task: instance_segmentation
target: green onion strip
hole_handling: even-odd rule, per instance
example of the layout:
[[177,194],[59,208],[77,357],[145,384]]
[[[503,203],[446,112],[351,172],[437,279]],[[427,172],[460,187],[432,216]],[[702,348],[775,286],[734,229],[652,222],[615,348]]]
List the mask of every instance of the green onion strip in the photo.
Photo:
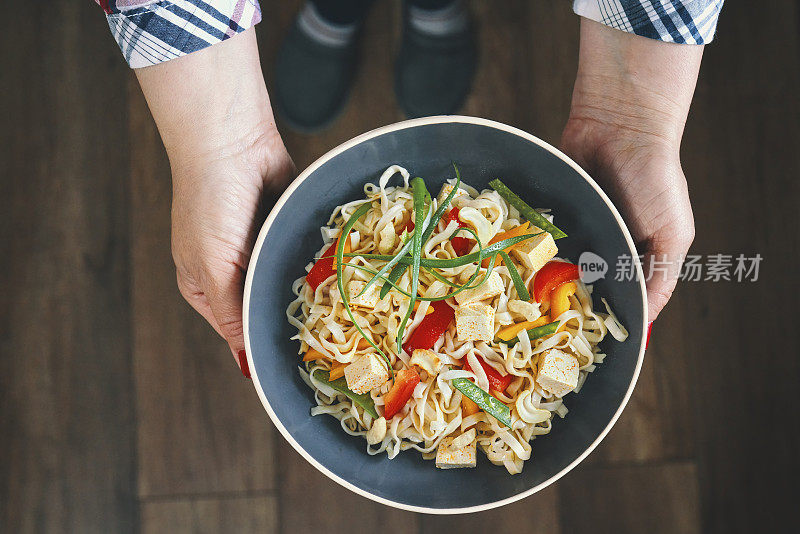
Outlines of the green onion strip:
[[[458,267],[479,261],[499,252],[504,249],[541,234],[544,232],[537,232],[513,237],[502,240],[485,247],[481,251],[450,259],[424,258],[420,259],[420,267],[443,269],[448,268]],[[351,253],[344,254],[344,257],[353,257],[360,256],[366,259],[381,261],[391,261],[395,256],[389,255],[371,254]],[[400,259],[398,263],[408,265],[412,263],[411,258],[405,257]],[[466,231],[471,230],[468,228],[461,228]]]
[[346,240],[352,228],[359,219],[368,212],[372,206],[371,202],[364,204],[357,209],[344,225],[340,234],[343,238],[339,239],[336,252],[336,260],[337,286],[346,311],[349,317],[359,332],[384,359],[391,374],[392,380],[394,383],[394,371],[389,358],[378,346],[363,330],[357,322],[350,306],[348,297],[343,284],[342,267],[344,263],[344,248]]
[[[438,206],[422,236],[422,245],[424,246],[432,234],[447,207],[458,190],[461,180],[459,169],[454,162],[453,166],[456,174],[456,181],[455,185],[440,206]],[[407,265],[397,265],[392,270],[388,278],[387,282],[396,283],[405,271]],[[392,286],[391,284],[385,283],[380,292],[380,298],[383,299],[388,293]],[[405,257],[407,252],[401,250],[398,257]]]
[[[422,236],[424,220],[423,211],[427,191],[423,178],[416,177],[411,180],[413,199],[413,211],[415,218],[415,227],[413,236],[412,259],[412,267],[411,294],[408,308],[398,328],[397,339],[397,349],[398,355],[402,350],[402,339],[404,330],[409,318],[413,311],[413,307],[417,297],[422,244]],[[397,258],[401,257],[398,253]]]

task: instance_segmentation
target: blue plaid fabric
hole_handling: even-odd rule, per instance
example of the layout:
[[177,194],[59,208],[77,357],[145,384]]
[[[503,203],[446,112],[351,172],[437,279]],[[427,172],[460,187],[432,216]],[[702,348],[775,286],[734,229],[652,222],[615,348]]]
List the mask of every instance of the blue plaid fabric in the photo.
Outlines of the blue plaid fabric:
[[577,14],[617,29],[654,39],[681,44],[704,44],[712,41],[716,29],[717,21],[724,0],[573,0],[573,10]]
[[258,0],[170,0],[166,1],[128,0],[97,1],[105,9],[110,28],[126,60],[132,68],[144,67],[188,54],[220,42],[246,30],[262,20]]

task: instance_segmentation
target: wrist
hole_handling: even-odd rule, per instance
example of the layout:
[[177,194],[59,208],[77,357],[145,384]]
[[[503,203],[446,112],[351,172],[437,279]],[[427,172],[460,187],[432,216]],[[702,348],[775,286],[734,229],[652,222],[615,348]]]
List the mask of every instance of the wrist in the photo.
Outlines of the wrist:
[[235,158],[241,163],[252,165],[268,164],[270,154],[285,152],[275,124],[259,60],[255,32],[251,29],[221,43],[170,61],[144,68],[135,71],[166,149],[175,176],[202,174],[202,167],[211,162],[225,161]]
[[678,147],[693,94],[702,53],[702,46],[670,44],[626,33],[583,18],[581,26],[580,60],[574,88],[569,122],[587,127],[602,128],[616,131],[621,135],[635,136],[640,140],[667,147]]

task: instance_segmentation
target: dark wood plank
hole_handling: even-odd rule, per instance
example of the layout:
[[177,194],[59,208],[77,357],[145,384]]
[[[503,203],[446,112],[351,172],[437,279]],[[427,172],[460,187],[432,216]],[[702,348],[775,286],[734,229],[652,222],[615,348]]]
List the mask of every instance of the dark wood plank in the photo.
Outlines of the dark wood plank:
[[140,90],[131,76],[130,86],[131,188],[131,235],[133,343],[138,416],[139,494],[143,496],[274,489],[273,429],[250,382],[243,378],[224,343],[204,320],[185,303],[178,292],[170,249],[170,172],[164,151]]
[[277,532],[278,516],[275,496],[265,496],[235,497],[210,497],[204,498],[148,501],[142,504],[142,534],[158,534],[167,532],[174,534],[190,533],[194,534],[228,532],[271,534]]
[[711,282],[689,285],[690,297],[681,302],[686,328],[682,333],[691,352],[691,374],[696,377],[691,415],[697,436],[704,532],[785,531],[794,519],[797,465],[796,452],[800,446],[800,394],[800,364],[795,354],[799,341],[794,300],[800,292],[796,269],[800,248],[796,215],[800,200],[800,70],[797,3],[785,1],[772,7],[781,14],[768,29],[752,24],[752,13],[744,4],[728,3],[723,11],[716,41],[708,47],[684,144],[683,158],[695,207],[697,234],[694,252],[701,254],[761,254],[764,258],[758,283]]
[[395,509],[364,498],[337,484],[320,473],[286,443],[279,451],[280,509],[280,531],[284,534],[323,532],[331,534],[371,534],[378,532],[389,534],[408,534],[417,532],[419,515]]
[[125,97],[127,67],[120,61],[101,12],[88,2],[51,1],[45,9],[19,7],[0,31],[0,140],[0,282],[0,480],[0,532],[133,532],[136,527],[134,421],[128,305],[127,220],[126,176],[128,166]]
[[596,534],[609,533],[689,534],[701,532],[696,466],[692,463],[675,463],[671,464],[602,468],[592,467],[580,467],[562,479],[559,483],[561,502],[561,521],[564,532],[591,532]]
[[473,533],[511,532],[518,531],[528,534],[557,534],[561,532],[570,532],[561,529],[559,514],[559,496],[556,486],[551,486],[531,496],[508,506],[483,512],[463,515],[447,516],[424,515],[420,517],[420,534],[434,534],[444,532]]

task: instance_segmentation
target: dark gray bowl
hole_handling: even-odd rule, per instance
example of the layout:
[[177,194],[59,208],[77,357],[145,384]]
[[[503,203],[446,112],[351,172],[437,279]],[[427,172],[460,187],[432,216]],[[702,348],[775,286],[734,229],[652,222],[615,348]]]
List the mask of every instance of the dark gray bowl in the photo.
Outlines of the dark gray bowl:
[[[647,307],[641,268],[637,281],[615,281],[614,264],[620,255],[636,256],[633,241],[619,213],[594,181],[565,155],[532,135],[500,123],[471,117],[443,116],[406,121],[374,130],[333,149],[305,170],[284,193],[259,233],[247,274],[244,302],[244,329],[248,358],[254,384],[265,408],[279,431],[305,459],[330,478],[359,494],[391,506],[426,513],[459,513],[477,511],[507,504],[538,491],[567,473],[593,450],[614,424],[632,393],[643,359]],[[595,284],[595,307],[604,310],[599,296],[605,296],[631,335],[624,344],[607,337],[602,346],[609,356],[589,378],[579,394],[567,396],[568,417],[554,420],[552,433],[534,440],[532,457],[519,475],[509,475],[503,467],[493,465],[480,454],[477,469],[441,471],[415,451],[405,451],[390,461],[385,455],[367,456],[364,439],[344,433],[336,419],[326,416],[310,417],[314,395],[298,376],[297,342],[288,339],[297,332],[286,322],[285,309],[293,297],[290,287],[321,245],[319,227],[325,224],[333,207],[363,196],[364,183],[376,180],[389,164],[398,164],[424,179],[434,193],[445,179],[453,175],[451,161],[458,164],[465,182],[481,190],[496,176],[533,206],[553,208],[557,224],[570,235],[559,241],[560,255],[576,261],[581,252],[592,251],[610,262],[609,275]]]

